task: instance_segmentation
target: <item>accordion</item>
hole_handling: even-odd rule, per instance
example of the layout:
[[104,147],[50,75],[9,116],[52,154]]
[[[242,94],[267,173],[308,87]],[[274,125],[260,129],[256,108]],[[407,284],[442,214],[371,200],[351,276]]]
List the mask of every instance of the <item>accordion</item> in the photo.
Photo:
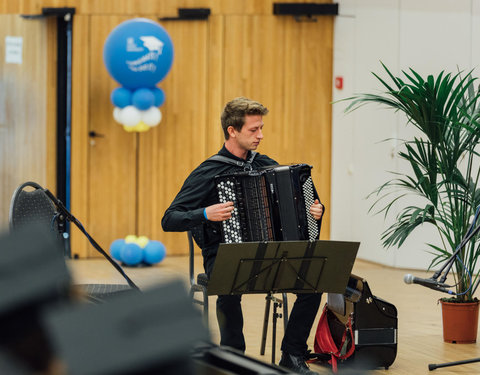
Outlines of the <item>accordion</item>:
[[314,240],[318,239],[320,231],[320,223],[309,212],[310,207],[318,197],[311,176],[311,166],[304,164],[297,164],[286,166],[274,166],[255,171],[247,171],[216,176],[215,183],[220,203],[232,201],[234,205],[231,218],[221,223],[223,242],[228,243],[275,241]]

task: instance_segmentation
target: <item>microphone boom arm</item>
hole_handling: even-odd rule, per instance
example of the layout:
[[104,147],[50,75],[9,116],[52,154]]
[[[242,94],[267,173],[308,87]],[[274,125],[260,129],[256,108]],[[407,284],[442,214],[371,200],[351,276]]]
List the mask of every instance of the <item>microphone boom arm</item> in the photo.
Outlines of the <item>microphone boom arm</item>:
[[87,238],[96,250],[102,254],[113,266],[125,279],[130,286],[134,289],[139,290],[138,286],[129,278],[121,267],[103,250],[100,246],[88,233],[83,226],[67,209],[60,200],[53,195],[48,189],[43,189],[46,195],[52,200],[59,210],[69,222],[73,222],[77,227]]

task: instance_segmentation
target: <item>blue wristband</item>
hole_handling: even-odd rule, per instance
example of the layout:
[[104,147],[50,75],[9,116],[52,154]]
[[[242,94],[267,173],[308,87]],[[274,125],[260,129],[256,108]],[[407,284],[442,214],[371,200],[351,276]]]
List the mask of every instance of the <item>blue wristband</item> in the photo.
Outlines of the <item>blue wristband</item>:
[[208,219],[206,212],[206,207],[203,212],[203,214],[205,218],[205,219],[209,220]]

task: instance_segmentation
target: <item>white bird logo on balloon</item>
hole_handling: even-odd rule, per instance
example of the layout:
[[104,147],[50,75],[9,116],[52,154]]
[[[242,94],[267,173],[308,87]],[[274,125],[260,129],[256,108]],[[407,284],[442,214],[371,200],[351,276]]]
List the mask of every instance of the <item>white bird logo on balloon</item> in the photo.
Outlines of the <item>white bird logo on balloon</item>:
[[157,51],[159,55],[161,55],[164,44],[164,43],[157,38],[153,36],[141,36],[140,38],[143,42],[145,47],[150,51]]

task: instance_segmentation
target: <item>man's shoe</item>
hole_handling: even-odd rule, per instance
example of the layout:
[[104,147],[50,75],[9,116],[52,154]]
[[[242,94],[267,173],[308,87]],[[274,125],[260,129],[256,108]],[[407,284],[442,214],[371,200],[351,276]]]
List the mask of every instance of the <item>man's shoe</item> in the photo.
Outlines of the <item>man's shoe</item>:
[[317,372],[311,371],[305,362],[305,356],[296,356],[282,351],[282,356],[279,365],[299,374],[306,375],[319,375]]

